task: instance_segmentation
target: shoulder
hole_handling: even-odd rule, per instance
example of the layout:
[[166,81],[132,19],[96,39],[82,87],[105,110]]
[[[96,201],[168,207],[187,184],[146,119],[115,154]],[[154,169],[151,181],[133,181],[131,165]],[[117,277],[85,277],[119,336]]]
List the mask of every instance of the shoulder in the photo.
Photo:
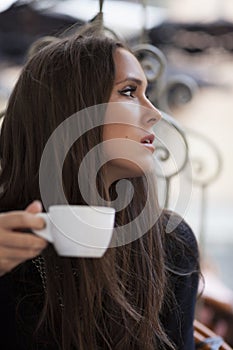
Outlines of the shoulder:
[[172,237],[182,242],[186,245],[190,247],[197,248],[197,242],[196,237],[193,231],[189,225],[181,216],[174,212],[166,210],[163,214],[162,222],[165,233],[166,240],[168,240]]
[[199,270],[199,252],[198,245],[196,237],[191,228],[185,220],[179,215],[173,212],[165,210],[163,214],[162,222],[165,233],[165,245],[166,255],[169,263],[181,268],[185,268],[189,270]]

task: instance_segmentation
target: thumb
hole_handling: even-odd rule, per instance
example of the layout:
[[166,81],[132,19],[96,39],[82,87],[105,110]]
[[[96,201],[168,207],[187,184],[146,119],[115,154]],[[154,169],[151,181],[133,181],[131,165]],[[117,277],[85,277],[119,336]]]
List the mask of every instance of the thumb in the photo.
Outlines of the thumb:
[[42,212],[42,205],[40,201],[36,200],[34,201],[30,204],[27,206],[26,211],[30,213],[35,214],[41,212]]

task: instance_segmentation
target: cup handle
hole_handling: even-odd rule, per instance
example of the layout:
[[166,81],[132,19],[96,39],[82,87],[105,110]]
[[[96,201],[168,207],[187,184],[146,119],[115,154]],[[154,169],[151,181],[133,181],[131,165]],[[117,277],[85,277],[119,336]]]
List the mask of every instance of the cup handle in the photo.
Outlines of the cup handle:
[[37,235],[45,239],[51,243],[53,243],[53,238],[51,234],[50,225],[50,221],[49,216],[45,213],[38,213],[36,215],[44,219],[44,220],[46,224],[44,228],[40,230],[37,230],[33,229],[33,232]]

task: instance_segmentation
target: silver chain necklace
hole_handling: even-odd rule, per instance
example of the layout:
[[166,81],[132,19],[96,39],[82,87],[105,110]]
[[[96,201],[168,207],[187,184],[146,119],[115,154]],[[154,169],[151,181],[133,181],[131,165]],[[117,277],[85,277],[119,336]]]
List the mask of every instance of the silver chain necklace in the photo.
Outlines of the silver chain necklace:
[[[45,261],[44,257],[40,255],[41,256],[35,257],[37,258],[32,259],[32,262],[38,271],[41,278],[43,288],[46,294],[47,290],[47,277],[46,272]],[[63,308],[64,308],[64,305],[62,296],[57,292],[57,296],[59,301],[59,305]],[[74,276],[76,277],[78,274],[76,269],[72,269],[73,275]],[[61,278],[61,272],[60,275],[58,271],[57,272],[57,277],[60,278]],[[58,270],[58,268],[56,269]]]
[[46,277],[45,260],[43,256],[39,256],[33,259],[32,258],[32,262],[38,271],[41,278],[43,288],[46,293],[46,282],[47,278]]

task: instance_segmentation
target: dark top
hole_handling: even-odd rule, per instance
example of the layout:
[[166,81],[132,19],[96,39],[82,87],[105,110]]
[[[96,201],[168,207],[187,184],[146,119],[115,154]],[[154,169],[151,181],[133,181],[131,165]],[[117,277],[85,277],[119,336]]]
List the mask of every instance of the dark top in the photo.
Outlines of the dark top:
[[[167,249],[169,253],[168,264],[168,268],[170,276],[170,285],[173,289],[176,301],[171,308],[165,307],[162,320],[165,330],[172,341],[176,344],[177,350],[191,350],[195,349],[193,334],[193,327],[194,313],[198,284],[199,274],[196,269],[196,263],[198,256],[198,250],[196,240],[192,231],[186,223],[181,221],[174,233],[184,240],[186,248],[177,250],[176,244],[168,235],[167,244]],[[43,289],[40,276],[36,268],[33,263],[29,261],[24,264],[27,268],[27,273],[23,279],[21,271],[23,269],[20,267],[0,278],[0,349],[7,350],[24,350],[34,349],[42,350],[41,346],[35,344],[32,339],[33,328],[38,318],[38,310],[40,310],[43,299]],[[30,309],[23,307],[22,295],[30,302]],[[173,269],[178,270],[179,274],[172,271]],[[52,347],[45,347],[46,350],[52,349]],[[25,322],[27,325],[27,330],[25,330]],[[29,287],[30,296],[27,291]],[[16,322],[16,311],[18,316]],[[189,271],[194,271],[190,275]],[[24,320],[21,319],[22,314]]]

